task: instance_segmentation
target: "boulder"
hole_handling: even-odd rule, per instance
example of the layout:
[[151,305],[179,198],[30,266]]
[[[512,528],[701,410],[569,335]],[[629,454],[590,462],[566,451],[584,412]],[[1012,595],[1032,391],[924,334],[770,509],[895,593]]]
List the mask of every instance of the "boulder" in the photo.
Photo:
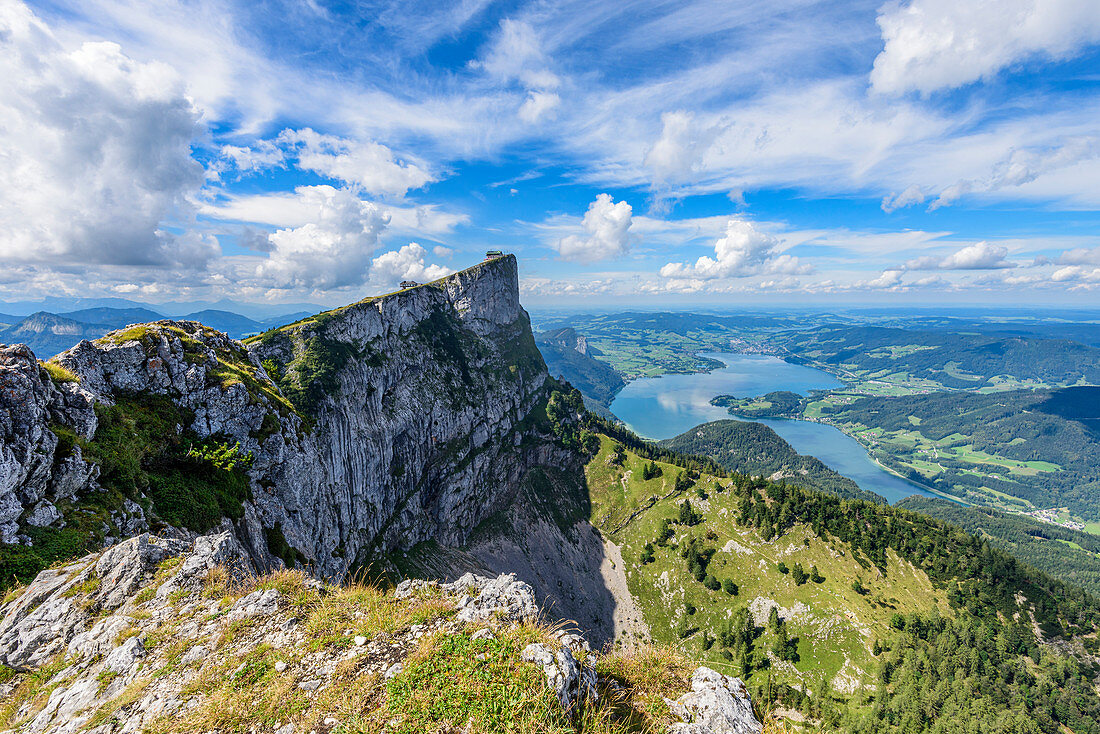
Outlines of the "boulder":
[[666,700],[672,713],[683,721],[669,727],[669,734],[762,734],[763,726],[753,713],[752,704],[746,687],[741,679],[728,677],[707,667],[698,667],[691,678],[691,692],[685,694],[676,701]]

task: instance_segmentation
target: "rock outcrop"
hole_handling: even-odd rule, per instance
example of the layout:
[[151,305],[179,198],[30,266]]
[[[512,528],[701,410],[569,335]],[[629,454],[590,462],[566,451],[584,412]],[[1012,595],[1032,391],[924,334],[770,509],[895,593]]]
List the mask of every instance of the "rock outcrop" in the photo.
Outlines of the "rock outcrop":
[[92,398],[74,381],[55,382],[24,344],[0,348],[0,543],[29,542],[28,538],[20,533],[20,518],[26,525],[40,526],[58,523],[62,517],[54,503],[70,499],[94,484],[99,469],[83,461],[79,445],[66,452],[58,452],[59,436],[51,430],[51,426],[62,425],[83,438],[91,439],[96,427],[96,418],[92,406]]
[[[146,729],[183,731],[202,722],[210,729],[244,727],[263,731],[305,732],[332,718],[324,730],[331,730],[350,709],[344,701],[355,690],[361,695],[359,717],[374,714],[392,723],[403,709],[382,705],[405,686],[406,661],[427,655],[450,640],[487,650],[475,659],[460,661],[489,669],[512,649],[495,641],[540,634],[548,641],[529,644],[509,665],[535,664],[547,675],[547,685],[567,713],[599,700],[592,653],[584,639],[574,634],[537,632],[539,611],[531,587],[513,577],[466,576],[455,583],[405,582],[391,598],[368,588],[327,586],[295,571],[255,578],[242,549],[230,533],[224,533],[187,543],[142,535],[62,568],[41,573],[18,597],[1,608],[0,661],[25,677],[0,685],[0,700],[10,698],[13,707],[8,720],[22,731],[58,734],[87,730],[108,734]],[[229,706],[227,696],[250,696],[262,701],[271,687],[288,700],[270,702],[287,717],[273,723],[271,710]]]
[[[516,260],[510,256],[491,260],[431,284],[364,301],[268,332],[244,345],[196,322],[164,321],[117,330],[94,342],[83,341],[44,368],[24,346],[0,348],[0,542],[32,544],[30,526],[61,528],[72,521],[57,506],[106,492],[115,504],[96,530],[108,544],[146,529],[162,527],[164,514],[140,487],[101,486],[100,467],[85,460],[81,447],[94,439],[98,422],[95,406],[130,405],[135,400],[168,399],[177,428],[200,441],[216,438],[248,455],[249,494],[236,519],[223,521],[259,565],[304,562],[322,577],[341,577],[354,563],[430,539],[446,545],[460,545],[483,520],[508,506],[532,466],[565,466],[577,460],[556,445],[537,416],[547,396],[547,372],[531,336],[527,315],[519,305]],[[195,528],[175,528],[180,537],[195,537]]]
[[672,725],[669,730],[670,734],[761,734],[764,726],[755,716],[747,689],[741,679],[728,677],[707,667],[699,667],[694,673],[691,680],[692,690],[675,701],[668,701],[670,711],[684,721]]

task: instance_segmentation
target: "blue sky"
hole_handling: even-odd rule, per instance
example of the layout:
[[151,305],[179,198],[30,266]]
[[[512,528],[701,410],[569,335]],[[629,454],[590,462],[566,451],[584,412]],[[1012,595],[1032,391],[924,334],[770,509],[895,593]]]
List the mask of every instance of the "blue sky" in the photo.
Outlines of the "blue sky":
[[0,299],[15,300],[47,295],[120,296],[147,301],[232,298],[244,301],[340,303],[465,267],[491,246],[518,254],[525,302],[538,306],[881,302],[1100,305],[1100,6],[1091,0],[910,0],[906,2],[719,1],[655,2],[417,2],[49,0],[0,0],[0,264]]

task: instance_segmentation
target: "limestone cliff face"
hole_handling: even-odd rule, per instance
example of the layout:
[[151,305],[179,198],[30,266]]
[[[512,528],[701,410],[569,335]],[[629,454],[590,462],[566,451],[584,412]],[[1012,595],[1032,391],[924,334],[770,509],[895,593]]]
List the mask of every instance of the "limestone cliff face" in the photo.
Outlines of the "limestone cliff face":
[[[522,478],[533,466],[566,464],[577,459],[555,445],[546,431],[547,374],[518,299],[517,263],[509,256],[485,262],[435,283],[364,301],[269,332],[244,345],[195,322],[160,322],[123,329],[94,342],[82,342],[55,360],[64,369],[51,377],[24,347],[4,348],[0,361],[0,542],[31,541],[22,531],[35,522],[59,528],[73,521],[61,512],[73,499],[101,492],[97,468],[80,453],[96,435],[98,406],[159,396],[169,399],[185,435],[238,443],[254,457],[248,469],[251,493],[236,521],[223,521],[261,565],[280,557],[309,562],[319,574],[335,578],[372,553],[409,548],[424,540],[460,545],[481,522],[511,502]],[[157,519],[157,501],[134,495],[103,521],[107,538],[131,535]]]
[[[478,524],[510,502],[523,475],[534,466],[570,460],[539,432],[537,416],[546,397],[546,368],[534,344],[527,316],[519,304],[516,260],[511,256],[486,262],[438,282],[367,301],[265,335],[249,343],[250,352],[276,371],[278,380],[308,411],[313,431],[280,447],[281,437],[269,437],[254,469],[262,489],[254,500],[259,515],[268,526],[278,521],[290,545],[308,550],[318,568],[334,574],[366,550],[408,548],[430,538],[445,544],[461,544]],[[313,373],[313,390],[301,389]]]

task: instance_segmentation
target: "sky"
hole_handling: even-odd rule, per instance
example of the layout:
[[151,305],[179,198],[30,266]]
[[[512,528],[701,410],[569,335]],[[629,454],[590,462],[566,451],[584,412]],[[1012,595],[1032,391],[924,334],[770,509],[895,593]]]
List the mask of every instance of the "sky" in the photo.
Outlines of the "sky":
[[242,302],[339,304],[393,289],[401,279],[426,281],[469,266],[492,248],[514,253],[520,260],[522,298],[535,307],[876,303],[1100,306],[1100,5],[1093,0],[909,0],[905,2],[751,0],[347,2],[323,0],[0,0],[0,300],[115,296],[146,302],[234,299]]

